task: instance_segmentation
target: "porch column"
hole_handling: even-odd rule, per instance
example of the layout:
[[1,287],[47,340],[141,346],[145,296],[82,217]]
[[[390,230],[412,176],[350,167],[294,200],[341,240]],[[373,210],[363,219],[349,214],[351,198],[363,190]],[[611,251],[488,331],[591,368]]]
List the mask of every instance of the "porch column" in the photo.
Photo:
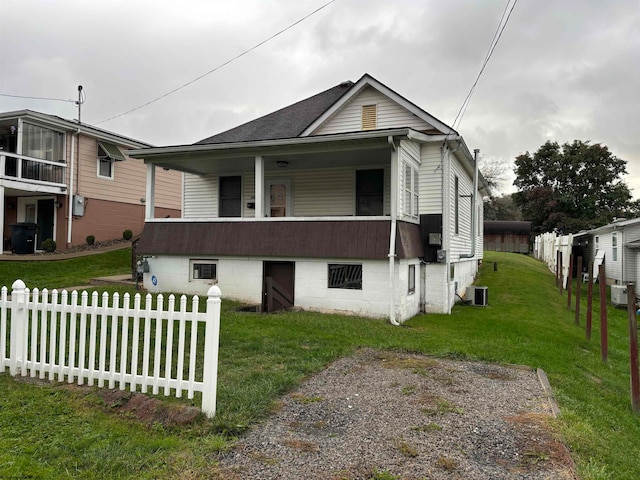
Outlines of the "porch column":
[[255,198],[255,218],[264,218],[264,161],[262,156],[255,156],[255,190],[254,194]]
[[5,214],[5,187],[0,185],[0,225],[2,229],[2,236],[0,239],[0,254],[5,253],[3,252],[4,240],[4,236]]
[[147,166],[146,187],[145,210],[145,220],[154,218],[155,204],[155,164],[148,163]]

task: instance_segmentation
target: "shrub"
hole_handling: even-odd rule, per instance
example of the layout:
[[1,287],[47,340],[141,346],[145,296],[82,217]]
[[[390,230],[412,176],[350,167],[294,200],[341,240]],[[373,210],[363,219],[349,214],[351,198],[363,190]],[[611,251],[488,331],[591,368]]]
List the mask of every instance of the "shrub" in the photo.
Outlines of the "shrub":
[[86,243],[89,245],[94,245],[95,241],[95,237],[94,235],[90,235],[86,237]]
[[55,252],[57,247],[56,242],[52,239],[51,238],[44,240],[42,243],[42,248],[45,252],[50,253]]
[[132,238],[133,234],[131,230],[128,229],[123,232],[123,239],[125,240],[129,240]]

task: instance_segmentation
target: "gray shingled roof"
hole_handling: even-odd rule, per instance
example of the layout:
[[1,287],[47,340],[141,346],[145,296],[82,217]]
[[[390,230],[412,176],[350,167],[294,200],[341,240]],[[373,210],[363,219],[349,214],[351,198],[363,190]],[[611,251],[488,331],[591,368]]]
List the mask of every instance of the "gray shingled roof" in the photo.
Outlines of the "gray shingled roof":
[[196,142],[196,144],[209,144],[266,140],[298,137],[301,133],[329,108],[353,86],[353,82],[348,81],[308,98],[244,124],[226,131]]

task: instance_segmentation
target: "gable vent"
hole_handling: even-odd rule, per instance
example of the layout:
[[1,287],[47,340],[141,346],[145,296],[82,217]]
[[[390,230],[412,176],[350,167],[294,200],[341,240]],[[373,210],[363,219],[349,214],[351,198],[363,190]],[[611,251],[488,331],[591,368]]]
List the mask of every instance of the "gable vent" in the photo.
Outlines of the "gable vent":
[[377,129],[377,107],[374,103],[373,105],[362,105],[362,129],[365,130]]

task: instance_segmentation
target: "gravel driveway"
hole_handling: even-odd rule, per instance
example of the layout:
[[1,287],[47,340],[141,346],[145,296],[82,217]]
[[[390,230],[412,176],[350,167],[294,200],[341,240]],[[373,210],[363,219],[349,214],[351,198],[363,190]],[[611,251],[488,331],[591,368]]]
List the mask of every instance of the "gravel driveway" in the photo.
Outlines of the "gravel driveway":
[[228,479],[466,479],[574,479],[573,464],[567,449],[554,436],[546,424],[552,415],[550,405],[536,374],[531,369],[474,362],[436,359],[425,356],[363,350],[355,356],[338,360],[283,399],[280,410],[240,440],[234,449],[222,458],[218,477]]

